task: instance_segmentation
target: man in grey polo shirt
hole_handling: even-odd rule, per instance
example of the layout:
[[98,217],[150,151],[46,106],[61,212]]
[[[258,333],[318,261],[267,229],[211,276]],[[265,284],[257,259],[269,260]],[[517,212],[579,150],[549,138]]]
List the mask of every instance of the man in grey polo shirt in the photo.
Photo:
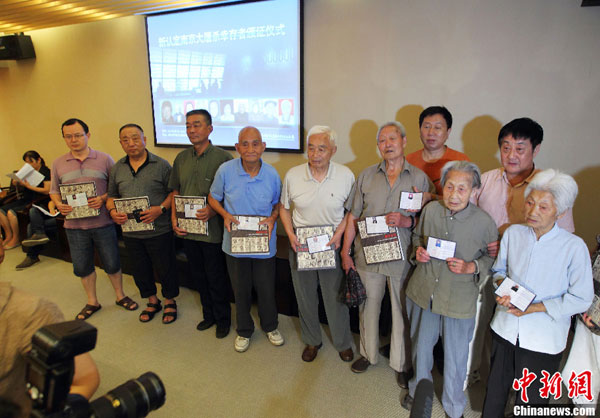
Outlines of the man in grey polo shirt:
[[[404,127],[399,122],[388,122],[381,127],[377,135],[377,146],[384,161],[367,168],[360,174],[355,184],[352,202],[345,207],[350,210],[348,217],[343,246],[341,253],[344,270],[356,269],[359,274],[366,289],[367,299],[359,308],[360,326],[360,349],[361,357],[352,364],[352,371],[359,373],[366,371],[369,366],[377,363],[379,355],[379,319],[381,304],[385,291],[386,281],[389,287],[392,312],[392,328],[390,348],[390,367],[397,371],[399,385],[406,387],[408,380],[407,372],[411,367],[409,326],[405,308],[403,286],[410,264],[407,260],[392,261],[367,265],[359,237],[356,237],[356,220],[363,217],[385,215],[387,224],[398,229],[401,242],[405,255],[410,254],[411,231],[415,224],[414,213],[399,209],[401,192],[413,192],[415,187],[419,190],[433,192],[433,185],[422,171],[408,163],[404,157],[404,150],[407,141]],[[355,262],[349,255],[353,239],[355,246]]]
[[[171,212],[173,229],[178,236],[183,238],[184,250],[189,264],[192,277],[200,293],[204,319],[198,324],[197,329],[201,331],[211,328],[216,322],[216,338],[223,338],[228,335],[231,323],[231,309],[229,301],[230,286],[225,265],[225,258],[221,248],[223,233],[223,221],[207,203],[205,208],[197,211],[197,218],[207,222],[208,236],[190,233],[176,226],[175,210]],[[186,116],[186,131],[189,139],[193,146],[179,153],[174,162],[169,184],[173,195],[198,196],[208,196],[216,172],[221,164],[233,158],[229,153],[211,144],[209,136],[213,129],[211,114],[203,109],[189,111]]]
[[[321,331],[318,312],[319,300],[317,290],[320,285],[334,347],[343,361],[352,361],[353,357],[348,307],[337,299],[344,277],[339,256],[339,251],[346,224],[344,205],[349,197],[354,183],[354,175],[348,167],[329,161],[336,151],[336,133],[328,126],[313,126],[307,134],[307,147],[308,163],[297,166],[289,170],[285,177],[282,190],[280,214],[281,220],[290,241],[290,251],[289,256],[292,278],[299,310],[302,339],[306,345],[301,357],[304,361],[309,362],[315,359],[322,344]],[[336,268],[326,270],[298,271],[296,253],[298,242],[294,228],[315,226],[332,225],[336,231],[328,245],[336,244]],[[290,215],[291,204],[295,207]]]
[[162,309],[161,302],[157,297],[157,290],[154,277],[156,272],[162,287],[162,294],[165,299],[163,323],[168,324],[174,322],[177,317],[177,308],[175,298],[179,293],[175,263],[173,236],[168,210],[171,206],[171,198],[168,183],[171,172],[171,166],[167,161],[149,152],[146,148],[146,138],[141,127],[135,124],[127,124],[119,129],[120,144],[127,155],[119,160],[112,168],[109,177],[107,207],[112,218],[117,224],[122,225],[128,220],[128,214],[117,211],[114,200],[118,198],[130,198],[148,196],[150,208],[140,213],[140,221],[147,224],[154,223],[154,230],[123,233],[124,242],[133,266],[133,277],[142,297],[148,299],[147,307],[139,316],[140,322],[148,322]]

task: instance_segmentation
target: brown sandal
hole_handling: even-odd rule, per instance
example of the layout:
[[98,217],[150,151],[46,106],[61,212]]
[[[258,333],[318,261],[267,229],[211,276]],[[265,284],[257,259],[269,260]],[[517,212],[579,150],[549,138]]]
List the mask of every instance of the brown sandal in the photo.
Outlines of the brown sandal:
[[129,311],[134,311],[138,309],[138,304],[127,296],[126,296],[120,300],[115,302],[116,305],[120,306]]
[[[101,309],[101,305],[96,306],[94,305],[86,304],[84,308],[76,315],[76,320],[86,320],[96,312]],[[79,317],[82,316],[82,318]]]

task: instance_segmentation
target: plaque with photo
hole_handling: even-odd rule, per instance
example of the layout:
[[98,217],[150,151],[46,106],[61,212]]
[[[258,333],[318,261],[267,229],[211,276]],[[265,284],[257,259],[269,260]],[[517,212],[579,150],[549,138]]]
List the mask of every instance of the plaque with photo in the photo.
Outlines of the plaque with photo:
[[300,227],[296,229],[296,234],[299,244],[297,248],[297,271],[336,269],[336,264],[335,245],[328,246],[326,245],[332,238],[334,233],[334,229],[333,225],[326,225],[322,226]]
[[127,214],[128,219],[121,227],[123,232],[130,232],[153,231],[155,228],[153,222],[147,223],[142,222],[141,217],[141,212],[148,210],[150,208],[149,199],[146,195],[141,197],[114,199],[114,202],[117,212]]
[[177,221],[177,226],[187,232],[202,235],[208,235],[208,231],[207,222],[196,218],[196,211],[205,208],[207,203],[207,198],[203,196],[185,196],[175,195],[174,198],[175,209],[175,214]]
[[93,209],[88,206],[88,198],[97,196],[96,187],[95,182],[82,182],[78,183],[62,184],[59,187],[62,203],[70,205],[74,210],[64,217],[68,220],[85,218],[97,216],[100,214],[100,209]]
[[270,238],[267,224],[259,224],[257,223],[267,218],[264,216],[238,215],[234,215],[234,218],[241,222],[239,224],[231,223],[231,252],[234,254],[270,254],[270,246],[269,244]]
[[405,258],[397,228],[393,227],[387,226],[387,232],[367,233],[367,222],[365,218],[361,218],[357,223],[361,242],[365,258],[367,264],[373,264],[391,261],[404,260]]
[[597,335],[600,335],[600,234],[596,238],[598,243],[598,247],[591,257],[594,289],[594,295],[592,303],[586,312],[595,326],[591,331]]

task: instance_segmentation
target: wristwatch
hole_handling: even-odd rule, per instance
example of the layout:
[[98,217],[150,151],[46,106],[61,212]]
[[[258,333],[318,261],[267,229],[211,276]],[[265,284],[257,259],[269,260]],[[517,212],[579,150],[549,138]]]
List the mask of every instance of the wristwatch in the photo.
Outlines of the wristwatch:
[[167,208],[162,205],[160,205],[161,210],[162,214],[165,214],[167,212]]

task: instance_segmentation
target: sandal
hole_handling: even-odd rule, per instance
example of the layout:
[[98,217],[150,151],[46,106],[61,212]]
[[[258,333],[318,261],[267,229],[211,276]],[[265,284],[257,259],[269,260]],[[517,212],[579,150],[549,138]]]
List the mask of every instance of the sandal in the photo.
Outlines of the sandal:
[[[86,320],[96,312],[101,309],[101,305],[95,306],[97,305],[94,305],[86,304],[84,308],[77,314],[75,319],[78,320]],[[82,316],[82,318],[79,317]]]
[[133,311],[138,309],[138,304],[127,296],[126,296],[120,300],[115,302],[116,305],[120,306],[129,311]]
[[[148,322],[154,318],[155,314],[156,314],[162,310],[162,307],[160,301],[157,303],[147,303],[147,307],[155,309],[151,311],[152,310],[145,309],[141,312],[139,318],[140,322],[144,322],[142,323]],[[145,320],[141,317],[145,315],[149,318]]]
[[[164,305],[165,310],[168,309],[175,309],[175,311],[168,312],[164,311],[162,319],[163,320],[163,324],[170,324],[174,322],[177,318],[177,307],[176,302],[175,302],[168,304]],[[172,318],[171,320],[167,321],[165,321],[165,319],[169,319]]]

